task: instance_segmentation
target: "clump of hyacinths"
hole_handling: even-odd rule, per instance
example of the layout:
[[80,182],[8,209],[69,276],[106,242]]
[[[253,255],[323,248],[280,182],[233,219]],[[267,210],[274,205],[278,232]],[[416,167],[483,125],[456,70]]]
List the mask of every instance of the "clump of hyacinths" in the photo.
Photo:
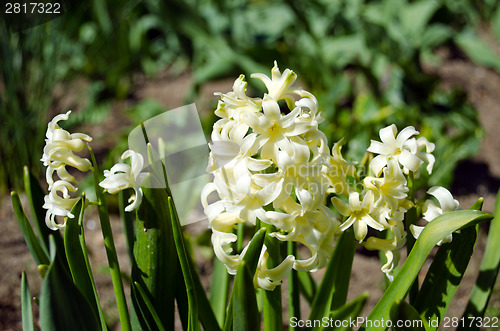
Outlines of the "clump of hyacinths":
[[[316,330],[339,328],[359,316],[367,299],[367,293],[347,303],[350,274],[355,248],[362,245],[367,249],[380,251],[382,271],[390,281],[384,294],[364,323],[365,330],[387,329],[399,320],[410,320],[429,330],[436,330],[444,316],[474,250],[477,230],[473,225],[492,218],[481,210],[481,199],[468,210],[458,210],[458,203],[445,187],[433,186],[419,199],[414,183],[422,170],[431,174],[435,163],[434,146],[411,125],[399,131],[394,124],[380,129],[380,141],[373,139],[360,163],[342,156],[343,139],[330,146],[326,136],[319,127],[322,120],[319,103],[312,93],[295,86],[296,74],[288,68],[281,73],[275,63],[270,76],[253,74],[268,89],[261,98],[247,96],[247,82],[242,74],[235,82],[231,93],[216,93],[220,98],[215,114],[220,118],[213,126],[207,170],[213,179],[199,192],[211,232],[211,242],[215,255],[210,300],[205,293],[187,246],[167,178],[165,141],[159,139],[155,148],[150,142],[144,122],[139,128],[145,145],[141,152],[130,149],[123,153],[120,162],[100,174],[91,146],[92,137],[81,133],[69,133],[58,124],[68,119],[70,112],[56,116],[48,125],[46,143],[41,160],[46,167],[47,195],[38,186],[38,181],[25,170],[25,186],[38,236],[34,232],[16,192],[12,193],[13,205],[26,241],[44,280],[39,298],[41,329],[71,329],[78,325],[90,330],[106,330],[109,324],[101,306],[87,252],[83,225],[86,206],[97,206],[114,289],[121,329],[172,330],[180,324],[184,330],[222,330],[238,329],[276,331],[287,325],[290,330],[305,328]],[[120,270],[104,193],[119,194],[131,270]],[[474,322],[483,316],[495,279],[479,278],[461,322]],[[491,225],[493,235],[489,238],[481,270],[490,273],[500,267],[500,249],[494,237],[500,235],[499,217]],[[76,172],[92,172],[96,201],[88,201],[85,194],[80,194]],[[24,274],[22,280],[23,322],[28,330],[32,323],[31,296]],[[286,277],[288,281],[289,322],[282,321],[281,284]],[[419,284],[417,276],[429,253],[436,245],[440,246],[424,281]],[[307,273],[326,268],[321,284],[317,284]],[[301,316],[301,294],[310,305],[310,317]],[[130,297],[126,299],[122,279],[124,273],[130,280]],[[403,264],[400,260],[400,250],[406,245],[409,254]],[[90,160],[80,155],[85,148],[90,152]],[[424,226],[417,224],[420,215],[428,223]],[[250,240],[247,234],[252,227],[256,230]],[[228,294],[232,278],[234,274],[232,293]]]
[[[405,213],[415,205],[408,183],[408,176],[417,176],[423,164],[427,163],[426,171],[432,173],[434,144],[429,142],[412,127],[405,128],[398,135],[396,125],[380,129],[381,142],[373,141],[367,151],[377,155],[369,163],[370,176],[362,176],[359,164],[346,161],[341,154],[342,141],[337,143],[329,151],[327,137],[319,130],[318,125],[322,122],[316,98],[309,91],[293,86],[297,75],[288,69],[281,73],[275,63],[271,78],[259,73],[251,76],[264,82],[268,92],[261,98],[251,98],[246,95],[246,83],[243,75],[236,80],[230,93],[222,94],[215,113],[221,118],[214,124],[208,170],[215,179],[204,188],[202,198],[212,231],[212,242],[217,257],[224,263],[231,274],[235,274],[245,252],[234,253],[231,244],[237,240],[234,230],[241,223],[256,224],[256,220],[273,226],[275,230],[269,235],[279,240],[300,243],[309,249],[310,257],[304,260],[289,254],[278,266],[268,269],[266,245],[258,265],[256,278],[260,287],[271,291],[292,268],[298,271],[312,271],[324,267],[332,253],[335,238],[352,227],[357,241],[369,249],[383,251],[387,259],[381,270],[390,278],[399,260],[399,249],[405,244],[407,233],[403,222]],[[385,239],[374,236],[367,238],[368,228],[386,233]],[[211,192],[216,192],[216,202],[208,203]]]

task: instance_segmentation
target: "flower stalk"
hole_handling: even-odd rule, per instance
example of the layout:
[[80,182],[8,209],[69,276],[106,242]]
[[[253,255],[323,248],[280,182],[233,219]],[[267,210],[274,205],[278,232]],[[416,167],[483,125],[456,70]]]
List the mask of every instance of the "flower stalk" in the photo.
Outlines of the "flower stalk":
[[88,146],[94,168],[93,174],[94,176],[94,184],[97,200],[97,205],[106,252],[114,291],[122,330],[127,331],[131,330],[130,317],[124,291],[122,278],[111,226],[108,212],[102,190],[98,185],[99,181],[97,162],[92,148]]

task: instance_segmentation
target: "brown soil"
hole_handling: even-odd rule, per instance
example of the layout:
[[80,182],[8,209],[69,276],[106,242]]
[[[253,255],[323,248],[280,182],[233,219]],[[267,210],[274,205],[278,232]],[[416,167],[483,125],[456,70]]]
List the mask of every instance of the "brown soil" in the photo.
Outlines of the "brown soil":
[[[495,72],[475,65],[463,60],[448,59],[438,68],[427,69],[442,77],[445,86],[457,85],[467,91],[470,101],[478,110],[481,123],[485,129],[486,135],[477,156],[470,160],[461,164],[457,170],[455,183],[451,192],[458,196],[461,206],[468,207],[481,195],[485,198],[484,211],[493,212],[495,196],[500,182],[500,137],[497,131],[500,123],[500,113],[497,108],[500,103],[500,75]],[[20,308],[20,277],[22,271],[27,271],[32,295],[38,296],[41,284],[41,280],[15,219],[9,197],[2,197],[0,201],[0,216],[3,226],[0,236],[0,247],[2,254],[0,263],[0,330],[22,330]],[[168,109],[184,105],[185,94],[192,82],[191,76],[186,73],[174,76],[168,71],[153,79],[138,78],[134,96],[137,99],[153,98]],[[109,313],[109,320],[112,325],[117,322],[117,313],[113,310],[114,298],[110,278],[106,272],[106,257],[95,211],[89,211],[86,217],[86,236],[102,304]],[[367,291],[371,294],[364,313],[365,317],[382,295],[383,278],[376,256],[356,254],[354,262],[349,295],[349,300]],[[464,279],[448,312],[448,316],[461,316],[477,274],[486,240],[485,228],[482,227],[476,250]],[[200,98],[196,103],[200,111],[209,111],[210,101],[214,91],[229,91],[232,87],[232,80],[225,80],[204,85]],[[123,238],[120,221],[114,216],[112,223],[123,269],[128,270],[128,260]],[[107,128],[98,132],[87,132],[94,136],[96,142],[110,134],[116,128],[116,120],[124,106],[118,105],[113,112],[113,116],[102,125]],[[211,267],[206,261],[202,262],[200,257],[200,270],[204,285],[208,286]],[[207,223],[200,222],[185,228],[193,235],[198,234],[206,229]],[[76,102],[72,100],[58,105],[54,112],[63,111],[70,104]],[[497,292],[492,299],[492,305],[500,310],[500,296]],[[319,270],[314,276],[319,280],[323,272]],[[109,146],[114,143],[108,139],[105,145]],[[425,264],[423,272],[429,267],[429,263]],[[35,316],[37,309],[34,303]],[[24,198],[23,203],[27,206]]]

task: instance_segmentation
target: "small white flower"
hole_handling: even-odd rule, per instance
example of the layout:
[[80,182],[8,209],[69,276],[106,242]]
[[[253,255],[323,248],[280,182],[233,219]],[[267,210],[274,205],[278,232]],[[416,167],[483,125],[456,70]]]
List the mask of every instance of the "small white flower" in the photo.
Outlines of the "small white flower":
[[[378,154],[370,163],[370,169],[378,176],[386,165],[391,157],[398,161],[403,167],[404,172],[407,173],[410,171],[417,173],[423,161],[420,157],[416,155],[419,151],[417,141],[414,137],[420,133],[411,126],[404,128],[398,135],[396,126],[393,124],[380,130],[379,132],[382,142],[372,140],[370,146],[366,151]],[[427,151],[433,150],[433,145],[427,142],[428,146]],[[426,159],[431,160],[427,157],[427,153],[419,156],[425,156]],[[421,146],[423,142],[421,139]],[[432,172],[432,165],[430,169]]]
[[[70,183],[76,183],[75,178],[67,171],[66,166],[70,166],[84,172],[92,169],[91,162],[87,159],[74,154],[83,150],[87,142],[93,141],[91,137],[82,133],[75,133],[71,134],[59,126],[58,122],[62,120],[67,120],[71,111],[69,111],[65,114],[60,114],[56,116],[49,122],[46,134],[45,145],[41,160],[46,168],[46,180],[49,186],[48,188],[49,192],[45,198],[45,202],[42,208],[47,209],[46,216],[46,223],[49,228],[53,230],[64,228],[65,222],[61,224],[57,223],[55,217],[58,216],[74,218],[70,211],[79,198],[72,198],[68,192],[77,192],[77,187]],[[54,182],[53,175],[55,171],[60,179]]]
[[78,198],[71,198],[69,192],[76,192],[77,188],[67,181],[59,180],[52,184],[51,191],[44,198],[44,202],[43,208],[47,209],[45,221],[47,226],[52,230],[61,229],[65,227],[65,221],[61,224],[57,223],[55,217],[58,216],[73,218],[75,217],[70,211],[78,200]]
[[379,222],[380,221],[375,220],[371,214],[375,206],[374,195],[372,191],[369,191],[364,194],[362,202],[360,200],[360,196],[358,192],[351,192],[349,195],[349,202],[348,204],[336,197],[332,197],[332,203],[340,214],[348,217],[346,221],[340,225],[339,231],[344,231],[350,227],[353,226],[355,237],[359,242],[363,241],[367,234],[369,226],[374,229],[380,231],[384,230],[384,225]]
[[[453,198],[452,194],[444,187],[434,186],[429,189],[427,193],[433,196],[438,200],[439,206],[437,205],[430,199],[425,202],[422,210],[423,212],[423,217],[427,222],[431,222],[437,217],[445,213],[457,210],[459,206],[459,202]],[[415,238],[417,239],[424,228],[425,227],[420,226],[411,225],[410,230]],[[447,243],[452,241],[452,233],[438,243],[439,246],[443,243]]]
[[109,170],[105,170],[104,173],[105,179],[98,184],[111,194],[115,194],[120,191],[130,188],[134,189],[134,195],[132,195],[128,201],[132,203],[125,208],[125,211],[129,212],[139,207],[142,200],[142,190],[140,186],[147,174],[141,172],[143,168],[144,162],[142,155],[131,150],[127,150],[122,154],[121,159],[124,160],[131,157],[131,166],[124,163],[119,163],[115,165]]
[[370,237],[363,243],[364,247],[370,250],[379,250],[383,252],[386,257],[387,261],[381,268],[391,282],[393,281],[393,277],[392,273],[393,269],[397,266],[400,259],[399,249],[403,247],[406,242],[406,233],[404,230],[404,226],[402,222],[391,222],[392,224],[388,230],[391,232],[393,237],[390,239],[385,239],[374,237]]
[[296,80],[297,76],[292,70],[287,69],[282,73],[280,73],[276,60],[271,72],[273,76],[270,78],[264,74],[260,73],[255,73],[250,76],[253,78],[257,78],[261,80],[265,84],[268,91],[269,96],[273,99],[277,101],[281,99],[285,99],[289,102],[293,102],[293,98],[288,94],[290,94],[296,91],[291,87]]
[[49,122],[45,140],[46,142],[41,160],[44,166],[48,166],[46,173],[46,178],[50,190],[53,183],[54,183],[53,176],[54,171],[57,171],[58,177],[65,181],[72,182],[76,182],[75,178],[67,172],[66,166],[68,165],[84,172],[92,169],[91,162],[87,159],[81,157],[74,154],[74,152],[80,152],[85,146],[85,142],[89,142],[93,139],[86,134],[78,133],[71,134],[59,126],[58,122],[62,120],[67,120],[71,111],[69,111],[65,114],[60,114],[56,116]]
[[398,210],[401,201],[406,198],[409,190],[406,184],[406,180],[396,160],[389,158],[387,167],[383,168],[384,177],[380,178],[372,177],[369,176],[365,178],[363,182],[365,187],[376,192],[378,198],[376,202],[376,206],[382,206],[385,202],[392,211]]

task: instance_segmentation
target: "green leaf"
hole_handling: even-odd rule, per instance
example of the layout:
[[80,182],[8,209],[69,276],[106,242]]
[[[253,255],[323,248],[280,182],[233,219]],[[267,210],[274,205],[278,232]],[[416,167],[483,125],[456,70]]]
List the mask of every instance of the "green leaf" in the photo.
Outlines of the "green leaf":
[[76,286],[57,256],[61,252],[57,252],[55,241],[50,237],[50,245],[51,263],[42,285],[40,297],[40,322],[42,330],[88,330],[90,331],[101,330],[99,321],[97,316],[84,296]]
[[329,326],[322,327],[320,330],[337,330],[335,331],[344,330],[352,330],[350,323],[345,323],[357,319],[364,307],[370,294],[364,293],[358,297],[350,302],[335,310],[330,313],[329,318],[330,322]]
[[311,305],[316,295],[317,291],[317,284],[313,277],[312,277],[310,273],[306,272],[298,272],[299,288],[305,300]]
[[[277,286],[271,291],[263,290],[263,311],[264,331],[276,331],[281,330],[283,326],[282,313],[281,286]],[[268,268],[273,268],[279,265],[281,262],[280,246],[281,242],[276,238],[269,236],[270,233],[276,232],[276,228],[270,224],[260,223],[267,228],[265,239],[264,242],[267,248],[268,255]]]
[[176,289],[175,298],[177,307],[183,330],[187,330],[189,318],[189,307],[187,293],[185,283],[179,261],[177,261]]
[[338,308],[344,305],[346,300],[355,248],[355,243],[353,231],[349,230],[344,232],[338,239],[333,255],[328,264],[326,271],[311,307],[311,312],[309,316],[309,320],[321,320],[324,316],[328,316],[329,312]]
[[[172,227],[169,212],[165,203],[168,197],[166,190],[143,187],[143,199],[137,213],[136,230],[136,238],[134,244],[134,261],[132,265],[132,281],[139,283],[144,290],[148,293],[149,299],[157,312],[161,312],[159,316],[164,327],[172,330],[174,326],[176,279],[177,254],[172,234]],[[146,304],[142,299],[138,292],[134,291],[132,297],[134,309],[134,313],[140,315],[134,317],[134,321],[146,329],[150,329],[154,323],[154,319],[148,311]]]
[[[45,219],[46,211],[43,207],[45,194],[40,186],[38,179],[30,173],[28,168],[25,165],[24,170],[24,185],[32,216],[35,230],[37,231],[40,245],[48,257],[49,253],[48,249],[49,245],[49,236],[52,235],[59,251],[64,251],[64,246],[63,240],[59,230],[50,230],[45,223]],[[66,268],[68,268],[66,258],[60,255],[61,261]],[[43,273],[39,265],[39,270],[43,276]]]
[[453,32],[452,28],[446,25],[440,24],[433,24],[426,28],[421,38],[421,48],[433,48],[438,46],[444,43],[445,41],[453,36]]
[[161,331],[165,330],[161,321],[154,307],[149,299],[148,295],[146,292],[139,283],[135,282],[134,281],[134,285],[136,289],[139,293],[141,297],[144,301],[148,309],[154,320],[155,324],[156,327]]
[[72,209],[71,213],[76,217],[67,219],[64,235],[64,241],[65,251],[70,271],[74,282],[78,288],[87,299],[94,311],[99,317],[103,331],[107,329],[103,314],[98,297],[88,258],[83,228],[83,221],[85,197],[83,194],[82,196]]
[[498,55],[484,42],[474,33],[470,31],[464,31],[456,36],[455,41],[458,45],[467,55],[473,62],[481,66],[488,67],[500,72],[500,61]]
[[460,234],[454,234],[453,239],[451,243],[443,244],[439,249],[428,271],[414,304],[415,309],[420,313],[423,319],[428,320],[442,320],[461,281],[474,250],[477,236],[477,232],[475,227],[469,227],[462,230]]
[[[249,270],[251,275],[255,274],[262,249],[265,240],[266,228],[260,228],[254,235],[248,246],[247,250],[243,258]],[[232,292],[230,301],[223,330],[225,331],[229,331],[233,329],[233,296],[234,292]],[[251,288],[254,289],[253,283]]]
[[195,294],[196,296],[199,309],[199,318],[201,323],[205,330],[220,330],[219,324],[213,310],[209,300],[208,299],[199,277],[196,266],[192,260],[191,256],[189,254],[187,255],[189,263],[195,290]]
[[131,264],[133,264],[134,258],[134,254],[133,249],[136,235],[135,234],[134,213],[128,212],[124,210],[128,203],[128,200],[130,196],[130,192],[126,191],[121,191],[118,193],[119,197],[120,216],[121,218],[125,236],[125,240]]
[[46,264],[48,265],[50,262],[49,258],[44,250],[35,234],[31,225],[24,211],[19,197],[17,193],[13,191],[11,194],[12,204],[20,227],[24,238],[29,249],[37,265]]
[[467,318],[470,317],[483,317],[485,312],[495,284],[500,267],[500,240],[497,239],[500,238],[500,190],[498,191],[495,205],[494,216],[495,217],[490,224],[487,242],[482,260],[478,277],[474,286],[468,303],[463,316]]
[[123,286],[123,282],[115,245],[107,207],[104,197],[104,191],[99,185],[99,172],[98,167],[93,150],[88,144],[87,146],[91,156],[93,168],[93,180],[95,192],[97,200],[97,206],[106,253],[117,306],[122,330],[126,331],[131,330],[130,320],[131,321]]
[[400,20],[402,24],[405,31],[410,37],[417,38],[424,33],[425,28],[431,18],[439,7],[439,3],[434,0],[422,0],[415,2],[406,4],[402,7]]
[[229,283],[230,279],[229,275],[225,266],[218,258],[214,258],[212,278],[210,289],[210,301],[212,305],[213,310],[218,322],[221,327],[223,326],[225,317],[228,300]]
[[[422,319],[416,309],[412,306],[404,301],[396,301],[392,308],[390,312],[390,316],[392,323],[394,331],[407,331],[415,330],[424,331],[428,329],[428,325],[424,318]],[[400,324],[403,323],[403,325]]]
[[22,321],[23,331],[34,331],[33,315],[31,301],[31,296],[28,281],[27,281],[25,272],[23,270],[22,274],[21,285],[21,301],[22,317]]
[[[293,317],[300,321],[301,314],[300,313],[300,290],[299,285],[298,272],[294,269],[292,269],[288,277],[288,293],[289,315],[290,321]],[[297,256],[297,247],[296,242],[288,241],[287,244],[287,254],[290,255]],[[288,330],[299,330],[291,325],[290,325]]]
[[235,279],[233,293],[233,330],[242,331],[252,331],[260,329],[260,315],[257,304],[256,295],[253,283],[253,278],[249,269],[245,261],[242,261],[239,265]]
[[188,330],[200,330],[198,319],[198,304],[195,292],[195,286],[193,281],[193,277],[183,237],[181,228],[175,209],[172,198],[169,195],[168,200],[168,206],[169,210],[173,236],[177,253],[183,276],[185,282],[189,308],[189,313]]
[[[427,224],[419,237],[406,261],[392,283],[391,284],[368,317],[369,320],[388,320],[390,309],[397,300],[403,300],[431,250],[438,242],[448,235],[462,228],[480,223],[492,219],[491,215],[483,212],[477,211],[462,210],[443,214]],[[367,326],[366,329],[374,329]]]
[[[49,236],[50,234],[54,234],[59,231],[50,230],[45,223],[45,216],[46,212],[43,208],[44,202],[44,194],[37,179],[30,173],[28,167],[24,166],[24,186],[29,204],[35,228],[40,239],[40,244],[48,256]],[[55,240],[60,240],[59,234],[54,236]]]

